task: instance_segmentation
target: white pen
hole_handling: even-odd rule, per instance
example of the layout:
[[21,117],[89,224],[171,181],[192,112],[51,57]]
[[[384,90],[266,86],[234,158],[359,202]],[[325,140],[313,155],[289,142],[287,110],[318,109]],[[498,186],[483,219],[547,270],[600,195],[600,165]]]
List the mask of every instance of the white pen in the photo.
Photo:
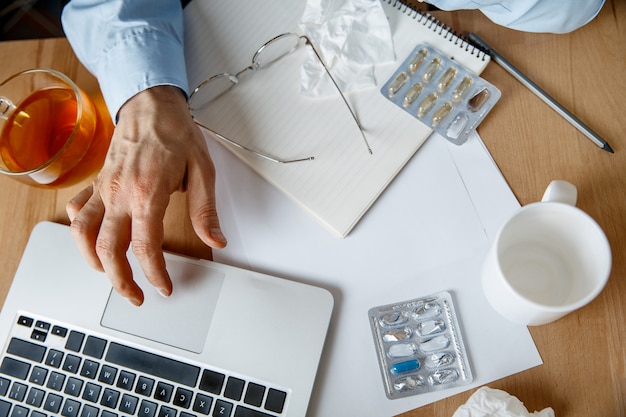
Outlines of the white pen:
[[474,33],[469,33],[469,40],[479,48],[489,55],[497,63],[547,104],[575,127],[589,139],[601,148],[611,153],[615,153],[608,143],[581,121],[569,111],[543,90],[518,69],[515,67]]

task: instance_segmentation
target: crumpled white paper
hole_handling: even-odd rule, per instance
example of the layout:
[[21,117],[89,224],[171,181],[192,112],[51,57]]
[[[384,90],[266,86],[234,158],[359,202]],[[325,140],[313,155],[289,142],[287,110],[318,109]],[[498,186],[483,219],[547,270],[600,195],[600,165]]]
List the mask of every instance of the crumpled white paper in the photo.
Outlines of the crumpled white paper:
[[541,411],[530,413],[519,399],[502,390],[493,389],[488,387],[480,387],[468,400],[465,404],[458,408],[452,417],[483,417],[487,416],[492,417],[556,417],[553,409],[549,407]]
[[[395,59],[390,26],[382,7],[380,0],[308,0],[299,27],[311,40],[343,92],[345,93],[375,86],[374,64],[390,62]],[[312,51],[303,65],[301,73],[303,94],[312,97],[326,96],[337,94],[337,90]]]

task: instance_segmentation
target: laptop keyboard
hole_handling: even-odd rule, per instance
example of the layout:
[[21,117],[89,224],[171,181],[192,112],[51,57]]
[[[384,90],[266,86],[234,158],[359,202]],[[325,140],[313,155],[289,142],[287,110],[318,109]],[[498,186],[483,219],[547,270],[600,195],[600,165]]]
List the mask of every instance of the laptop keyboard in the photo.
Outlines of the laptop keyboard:
[[78,417],[110,417],[127,416],[150,417],[275,417],[284,415],[287,403],[287,390],[196,364],[174,359],[129,346],[107,337],[24,313],[18,317],[13,327],[0,364],[0,417],[44,417],[51,416]]

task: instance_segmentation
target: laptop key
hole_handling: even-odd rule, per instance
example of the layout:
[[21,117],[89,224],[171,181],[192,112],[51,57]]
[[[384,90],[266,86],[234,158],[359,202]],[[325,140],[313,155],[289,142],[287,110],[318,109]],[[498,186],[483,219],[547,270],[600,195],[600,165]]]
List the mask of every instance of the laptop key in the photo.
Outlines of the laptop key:
[[29,413],[29,409],[19,405],[15,405],[11,413],[11,417],[27,417]]
[[52,413],[58,413],[60,409],[62,402],[63,398],[60,396],[55,394],[49,393],[48,392],[44,405],[44,410],[48,411]]
[[27,341],[16,338],[12,338],[7,349],[7,352],[13,355],[36,362],[41,363],[43,360],[46,350],[44,346]]
[[162,382],[158,382],[156,390],[154,396],[155,399],[165,402],[169,402],[171,398],[173,390],[173,386]]
[[4,400],[0,400],[0,417],[6,417],[9,415],[9,411],[11,406],[11,403]]
[[70,350],[76,352],[80,352],[85,335],[85,334],[81,332],[75,331],[70,331],[68,339],[65,346],[65,349]]
[[47,332],[41,330],[35,329],[34,329],[31,334],[30,338],[37,341],[41,342],[45,342],[47,336]]
[[204,370],[202,376],[199,387],[199,389],[208,392],[215,394],[220,394],[225,378],[224,374],[208,370]]
[[184,408],[189,408],[191,404],[191,401],[193,393],[189,390],[180,387],[176,389],[176,393],[173,401],[173,405]]
[[110,342],[106,357],[108,362],[140,372],[148,373],[154,376],[192,387],[196,385],[200,369],[196,366],[183,362],[120,344],[115,342]]
[[116,386],[123,389],[130,391],[132,389],[136,375],[130,372],[121,369]]
[[120,392],[107,388],[104,391],[100,404],[110,408],[115,409],[117,406],[118,401]]
[[249,383],[246,392],[244,399],[244,403],[259,407],[261,406],[265,391],[265,386],[254,383]]
[[55,325],[52,329],[51,334],[56,335],[54,336],[64,337],[68,334],[67,333],[68,330],[64,327],[59,326]]
[[156,414],[157,404],[153,402],[145,400],[142,400],[138,412],[138,417],[155,417]]
[[68,399],[66,399],[61,412],[61,415],[65,417],[78,417],[78,412],[80,408],[81,404],[80,402],[74,400]]
[[103,365],[100,372],[98,379],[98,381],[105,383],[109,385],[113,385],[117,373],[117,369],[113,367],[107,365]]
[[274,412],[278,413],[282,413],[286,397],[287,394],[283,391],[278,390],[271,388],[268,391],[268,393],[265,405],[265,409]]
[[237,406],[233,417],[274,417],[276,416],[272,415],[256,410],[241,406]]
[[44,368],[37,366],[35,366],[32,371],[29,380],[31,383],[42,386],[47,376],[48,370]]
[[127,394],[123,394],[119,407],[120,412],[126,415],[133,415],[136,410],[138,402],[138,398]]
[[97,403],[100,395],[101,390],[100,386],[90,382],[86,384],[86,385],[82,398],[91,402],[96,403]]
[[17,323],[20,325],[27,327],[31,327],[32,326],[34,321],[32,318],[25,316],[20,316],[18,319]]
[[5,396],[7,392],[11,381],[9,379],[2,377],[0,377],[0,396]]
[[144,377],[140,376],[136,387],[135,392],[141,395],[147,396],[147,397],[151,396],[152,391],[153,387],[155,381],[149,378]]
[[159,412],[158,417],[176,417],[176,409],[163,405],[159,408]]
[[30,369],[30,364],[9,357],[5,357],[0,365],[0,373],[15,377],[20,379],[25,380],[27,376]]
[[29,391],[26,401],[26,405],[27,404],[34,407],[40,407],[43,402],[44,396],[45,396],[45,392],[43,390],[32,387]]
[[62,360],[64,355],[63,352],[54,349],[50,349],[47,355],[45,363],[47,365],[56,368],[60,368]]
[[58,372],[51,372],[50,376],[46,385],[46,387],[52,389],[56,391],[60,391],[62,387],[65,380],[65,375]]
[[97,417],[99,412],[99,408],[86,404],[85,404],[81,412],[80,417]]
[[212,404],[213,398],[210,396],[202,394],[196,394],[193,406],[193,411],[200,413],[204,415],[208,415]]
[[233,407],[232,403],[221,400],[217,400],[215,403],[215,407],[212,413],[212,417],[229,417],[231,416],[232,408]]
[[77,397],[79,396],[83,385],[83,381],[79,379],[74,377],[70,377],[66,385],[64,392],[65,393],[72,396]]
[[99,403],[103,405],[110,408],[116,408],[117,406],[117,401],[120,397],[120,393],[117,391],[111,390],[113,389],[106,388],[103,394],[102,395],[102,399]]
[[38,320],[35,325],[35,328],[45,331],[48,331],[50,328],[50,323],[39,320]]
[[101,359],[104,353],[106,346],[107,341],[103,339],[92,336],[88,336],[83,351],[85,355],[93,357],[97,359]]
[[20,401],[20,402],[24,400],[26,393],[28,387],[25,385],[17,382],[13,384],[9,393],[9,398],[10,398],[16,401]]
[[99,367],[99,363],[86,359],[84,362],[80,372],[80,375],[91,379],[95,379]]
[[224,391],[224,397],[238,401],[241,399],[243,392],[245,381],[241,379],[233,377],[229,377]]
[[81,359],[80,357],[74,355],[68,354],[65,359],[62,369],[71,373],[76,374],[78,371],[80,365]]

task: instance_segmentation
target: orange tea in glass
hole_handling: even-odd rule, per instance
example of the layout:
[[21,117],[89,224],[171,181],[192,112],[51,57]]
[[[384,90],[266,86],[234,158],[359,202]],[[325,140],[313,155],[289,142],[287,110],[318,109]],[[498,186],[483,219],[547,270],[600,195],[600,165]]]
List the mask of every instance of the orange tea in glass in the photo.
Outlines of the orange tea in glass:
[[89,96],[77,87],[74,82],[65,75],[57,71],[49,69],[32,69],[13,75],[0,84],[0,172],[30,185],[54,188],[72,185],[92,175],[101,168],[109,145],[113,129],[112,123],[106,110],[97,108]]

